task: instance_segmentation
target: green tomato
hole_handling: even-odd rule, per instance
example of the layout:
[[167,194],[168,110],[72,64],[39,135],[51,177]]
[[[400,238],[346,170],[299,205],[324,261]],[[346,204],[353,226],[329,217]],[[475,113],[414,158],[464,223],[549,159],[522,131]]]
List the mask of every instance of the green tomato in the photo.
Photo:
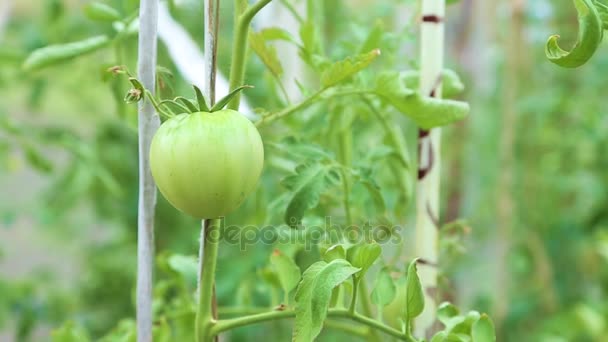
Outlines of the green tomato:
[[151,143],[150,160],[152,174],[161,193],[177,209],[192,216],[203,219],[210,219],[224,216],[236,209],[254,189],[260,176],[263,165],[264,154],[262,140],[255,126],[241,114],[233,110],[221,110],[213,113],[203,112],[178,115],[164,122],[155,135]]

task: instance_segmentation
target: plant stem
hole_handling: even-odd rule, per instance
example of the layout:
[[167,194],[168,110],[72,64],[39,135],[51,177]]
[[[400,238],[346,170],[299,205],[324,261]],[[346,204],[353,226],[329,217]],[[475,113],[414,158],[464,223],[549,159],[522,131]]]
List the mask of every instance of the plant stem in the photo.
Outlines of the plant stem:
[[[231,319],[218,321],[212,328],[211,331],[213,335],[236,328],[263,322],[296,317],[295,316],[295,310],[287,310],[285,311],[275,311],[257,314]],[[335,318],[342,318],[349,319],[362,324],[368,327],[382,332],[403,341],[407,341],[407,337],[401,332],[373,319],[356,313],[352,313],[345,309],[330,309],[328,312],[328,317]]]
[[356,309],[357,298],[358,294],[358,282],[355,276],[354,275],[352,276],[353,282],[353,291],[351,301],[348,310],[351,314],[354,314]]
[[214,292],[214,282],[216,265],[219,242],[219,230],[221,223],[221,219],[211,219],[209,220],[204,220],[201,236],[199,256],[199,275],[198,300],[195,324],[195,329],[197,342],[208,342],[213,335],[211,330],[215,321],[213,317],[213,309],[212,311]]
[[[149,155],[151,140],[160,124],[159,118],[156,114],[150,101],[143,100],[139,103],[138,111],[139,179],[138,220],[137,298],[136,304],[137,336],[137,342],[152,342],[152,302],[153,280],[154,250],[154,213],[156,202],[156,187],[151,174]],[[157,34],[158,0],[141,0],[140,5],[139,19],[140,29],[138,44],[138,76],[144,87],[154,91],[156,78]]]
[[[236,16],[235,27],[235,34],[232,52],[232,60],[229,81],[229,90],[235,89],[244,83],[245,65],[245,60],[247,52],[247,42],[249,27],[253,18],[262,8],[268,4],[271,0],[259,0],[259,1],[247,9],[241,14]],[[240,99],[240,94],[237,94],[230,102],[227,106],[228,109],[237,110],[239,109]],[[235,6],[238,10],[240,0],[235,0]]]
[[[417,318],[415,328],[416,335],[430,338],[436,315],[437,270],[438,258],[439,207],[440,161],[440,143],[441,133],[440,129],[436,128],[429,131],[425,130],[419,130],[418,150],[418,178],[416,202],[416,234],[415,255],[428,261],[418,269],[425,298],[425,307],[422,315]],[[438,98],[441,98],[441,73],[443,66],[443,56],[445,9],[445,0],[422,0],[422,8],[420,60],[420,94]]]

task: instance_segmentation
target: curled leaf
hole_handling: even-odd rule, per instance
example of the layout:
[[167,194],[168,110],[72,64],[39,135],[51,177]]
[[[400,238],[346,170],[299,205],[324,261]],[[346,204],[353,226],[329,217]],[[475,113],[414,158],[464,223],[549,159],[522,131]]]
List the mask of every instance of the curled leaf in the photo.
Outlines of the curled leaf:
[[593,0],[573,0],[578,13],[579,31],[577,41],[570,51],[563,50],[558,43],[560,35],[552,35],[548,40],[545,49],[546,56],[552,62],[560,66],[568,68],[575,68],[580,66],[587,62],[596,51],[603,38],[603,23],[597,7]]
[[38,69],[63,62],[68,60],[103,48],[111,42],[109,38],[104,35],[100,35],[83,40],[64,44],[55,45],[51,45],[35,50],[27,57],[22,66],[25,71],[30,71]]

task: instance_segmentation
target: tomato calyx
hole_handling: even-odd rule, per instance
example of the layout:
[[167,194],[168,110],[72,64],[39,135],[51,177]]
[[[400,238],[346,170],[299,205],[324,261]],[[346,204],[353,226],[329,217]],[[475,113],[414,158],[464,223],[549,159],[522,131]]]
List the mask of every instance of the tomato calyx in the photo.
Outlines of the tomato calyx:
[[251,85],[243,85],[234,89],[210,107],[205,97],[200,89],[195,85],[193,85],[195,96],[194,101],[183,96],[177,96],[172,99],[159,100],[147,89],[143,85],[137,78],[133,77],[129,71],[123,66],[116,66],[108,69],[108,71],[116,75],[121,74],[126,74],[132,87],[125,96],[125,102],[130,103],[138,102],[147,97],[150,101],[156,110],[163,119],[168,119],[182,113],[191,114],[201,112],[213,113],[221,110],[239,93],[244,89],[253,88]]

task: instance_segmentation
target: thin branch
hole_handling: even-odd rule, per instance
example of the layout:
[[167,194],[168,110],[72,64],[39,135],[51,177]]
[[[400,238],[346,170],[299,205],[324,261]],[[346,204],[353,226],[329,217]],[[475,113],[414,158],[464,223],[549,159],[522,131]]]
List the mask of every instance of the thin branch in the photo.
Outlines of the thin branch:
[[[139,147],[139,194],[138,217],[138,258],[137,291],[137,342],[152,342],[152,301],[154,250],[154,213],[156,201],[156,187],[151,174],[149,156],[151,140],[160,124],[159,118],[147,96],[143,101],[139,102],[138,113]],[[140,11],[139,15],[140,29],[138,47],[138,77],[144,87],[153,92],[155,88],[157,45],[157,32],[158,0],[141,0],[140,5]]]

